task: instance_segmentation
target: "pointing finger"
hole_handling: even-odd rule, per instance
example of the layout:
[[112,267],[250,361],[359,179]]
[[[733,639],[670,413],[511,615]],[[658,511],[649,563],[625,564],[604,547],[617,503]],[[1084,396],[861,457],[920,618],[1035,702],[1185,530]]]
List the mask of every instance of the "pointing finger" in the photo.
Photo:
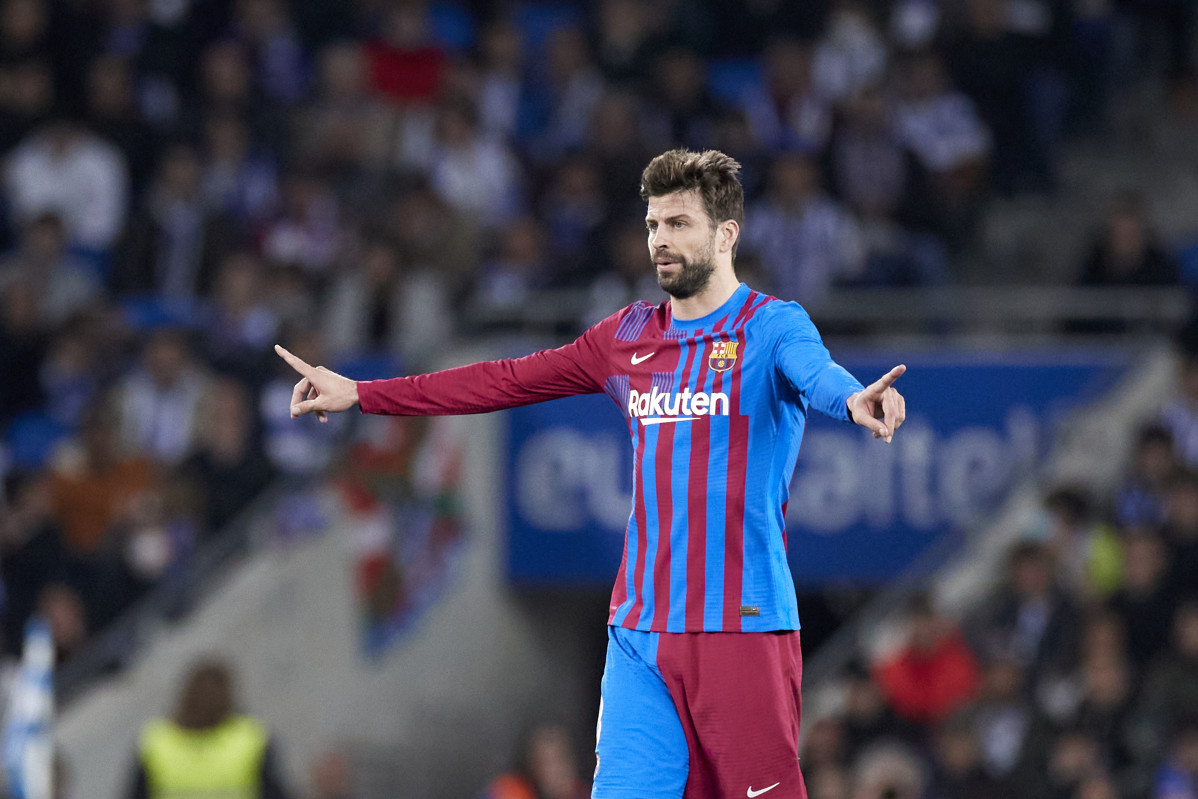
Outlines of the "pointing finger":
[[872,391],[876,394],[881,394],[881,392],[890,387],[906,370],[906,366],[901,364],[892,369],[881,378],[870,386],[868,390]]
[[315,371],[310,365],[281,346],[276,344],[274,348],[277,354],[281,357],[294,369],[306,378],[311,378]]

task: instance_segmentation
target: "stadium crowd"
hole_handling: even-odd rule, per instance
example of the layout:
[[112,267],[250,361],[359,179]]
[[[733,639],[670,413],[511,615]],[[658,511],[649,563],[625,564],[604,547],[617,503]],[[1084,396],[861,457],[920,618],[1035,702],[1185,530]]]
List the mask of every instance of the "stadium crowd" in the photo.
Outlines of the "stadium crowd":
[[844,677],[844,708],[811,724],[802,756],[812,799],[895,797],[955,799],[1020,796],[1048,799],[1167,798],[1198,797],[1198,472],[1192,436],[1198,422],[1198,354],[1190,349],[1183,359],[1178,392],[1159,417],[1145,421],[1119,487],[1108,497],[1097,497],[1078,487],[1058,487],[1044,498],[1042,521],[1010,552],[1002,583],[978,606],[956,621],[938,613],[926,593],[915,597],[908,608],[904,643],[872,660],[862,657]]
[[[1070,3],[1062,0],[752,0],[598,0],[592,3],[383,0],[0,0],[0,400],[4,485],[0,532],[4,651],[19,651],[23,622],[37,608],[49,619],[63,660],[151,587],[188,569],[189,558],[274,480],[296,483],[326,468],[338,444],[339,426],[293,425],[284,412],[291,382],[268,349],[277,340],[302,357],[359,376],[427,366],[452,337],[490,332],[489,322],[559,287],[587,294],[575,329],[637,298],[659,296],[646,260],[638,175],[650,156],[675,145],[722,148],[743,162],[748,216],[738,267],[744,279],[816,309],[833,286],[949,285],[993,197],[1055,190],[1061,148],[1069,137],[1099,130],[1117,84],[1153,75],[1182,111],[1193,105],[1193,7],[1183,0]],[[994,633],[957,661],[992,704],[986,729],[937,708],[903,705],[903,666],[858,679],[854,716],[822,724],[809,743],[813,797],[830,797],[871,730],[936,721],[937,781],[951,789],[985,763],[996,781],[1025,774],[1019,752],[1045,734],[1037,775],[1098,764],[1118,779],[1144,766],[1143,752],[1195,760],[1193,726],[1147,748],[1120,739],[1131,673],[1175,645],[1159,618],[1148,642],[1138,620],[1174,540],[1142,527],[1123,537],[1123,576],[1082,590],[1081,545],[1053,541],[1020,550],[1007,603],[976,630]],[[1121,198],[1077,279],[1093,284],[1176,283],[1177,262],[1152,236],[1135,198]],[[1066,554],[1073,593],[1024,598],[1018,577]],[[1087,620],[1062,660],[1040,662],[1039,641],[1058,607]],[[1176,664],[1193,655],[1194,611],[1176,603]],[[927,609],[913,610],[927,628],[915,648],[957,641]],[[1078,609],[1079,597],[1112,593],[1121,603],[1092,618]],[[1141,486],[1126,506],[1152,507],[1155,488]],[[1096,703],[1106,727],[1075,721]],[[1043,720],[1075,720],[1067,732],[1044,732]],[[893,712],[874,695],[893,690]],[[1081,796],[1104,797],[1099,779]]]

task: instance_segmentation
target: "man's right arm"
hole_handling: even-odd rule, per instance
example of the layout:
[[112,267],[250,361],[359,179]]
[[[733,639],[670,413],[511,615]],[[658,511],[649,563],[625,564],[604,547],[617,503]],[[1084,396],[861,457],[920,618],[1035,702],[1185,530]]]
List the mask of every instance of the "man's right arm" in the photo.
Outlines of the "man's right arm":
[[481,362],[428,374],[362,382],[357,383],[360,408],[365,413],[417,416],[469,414],[489,412],[579,394],[595,393],[603,389],[605,358],[592,328],[575,342],[557,349],[540,351],[521,358]]
[[600,392],[606,378],[608,354],[621,313],[609,317],[588,330],[573,343],[556,349],[537,352],[522,358],[482,362],[429,374],[372,381],[355,382],[321,367],[313,367],[277,345],[275,350],[304,377],[295,385],[291,405],[292,418],[313,412],[323,421],[327,412],[344,411],[358,404],[363,412],[393,415],[448,415],[482,413],[574,395]]

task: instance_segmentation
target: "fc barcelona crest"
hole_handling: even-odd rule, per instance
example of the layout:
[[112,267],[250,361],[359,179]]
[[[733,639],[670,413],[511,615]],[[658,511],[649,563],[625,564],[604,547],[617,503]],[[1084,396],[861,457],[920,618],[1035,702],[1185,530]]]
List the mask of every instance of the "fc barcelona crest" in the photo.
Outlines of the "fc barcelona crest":
[[710,369],[717,372],[724,372],[730,370],[736,363],[739,341],[714,341],[708,364]]

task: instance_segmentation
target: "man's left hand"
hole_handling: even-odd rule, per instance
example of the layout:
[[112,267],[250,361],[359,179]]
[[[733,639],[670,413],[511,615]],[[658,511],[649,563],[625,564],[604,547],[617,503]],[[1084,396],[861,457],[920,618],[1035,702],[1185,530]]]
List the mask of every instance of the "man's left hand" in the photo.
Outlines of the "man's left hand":
[[906,371],[905,365],[898,365],[881,378],[864,389],[849,396],[847,403],[850,416],[853,422],[871,430],[875,438],[882,438],[886,443],[890,443],[894,434],[905,419],[905,401],[901,394],[893,387],[893,383]]

